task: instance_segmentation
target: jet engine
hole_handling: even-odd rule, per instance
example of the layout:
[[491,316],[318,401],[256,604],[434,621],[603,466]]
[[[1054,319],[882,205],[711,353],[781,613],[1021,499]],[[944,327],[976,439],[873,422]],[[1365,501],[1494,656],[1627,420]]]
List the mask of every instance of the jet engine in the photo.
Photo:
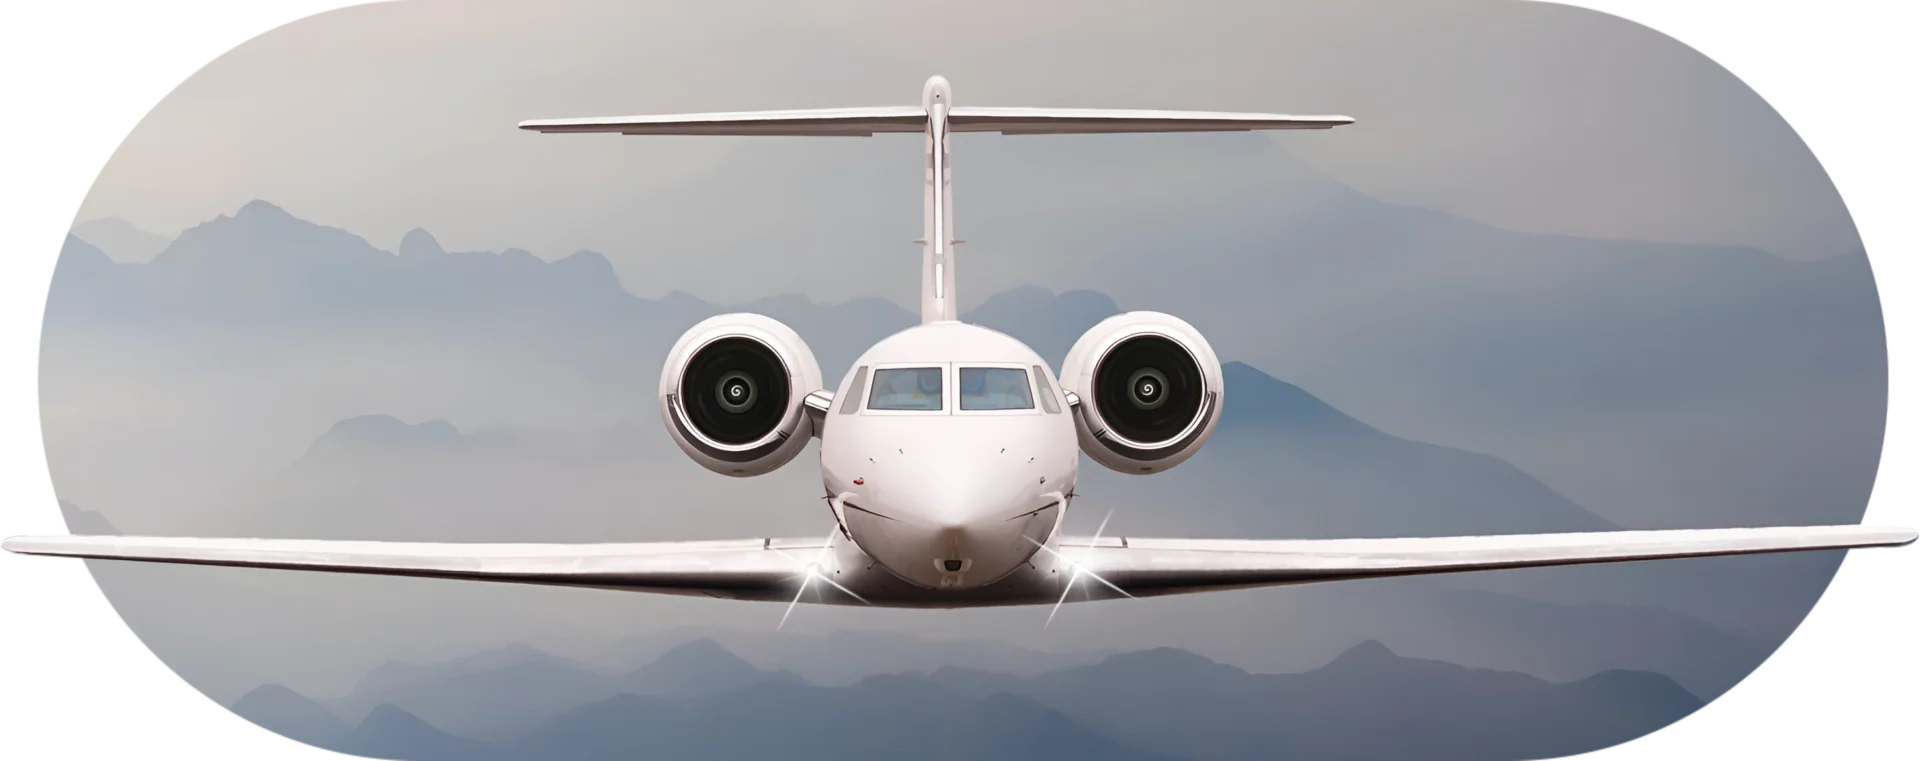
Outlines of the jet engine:
[[1169,470],[1198,451],[1218,423],[1223,401],[1223,371],[1210,345],[1191,325],[1173,316],[1155,312],[1130,312],[1105,319],[1081,337],[1067,355],[1060,377],[1062,385],[1078,399],[1074,409],[1080,448],[1099,464],[1116,471],[1140,474]]
[[668,355],[660,382],[660,405],[666,428],[684,452],[707,469],[730,476],[747,477],[768,473],[792,461],[813,435],[812,420],[803,404],[807,395],[824,387],[815,355],[794,330],[776,320],[761,315],[740,313],[717,316],[701,322],[682,335]]

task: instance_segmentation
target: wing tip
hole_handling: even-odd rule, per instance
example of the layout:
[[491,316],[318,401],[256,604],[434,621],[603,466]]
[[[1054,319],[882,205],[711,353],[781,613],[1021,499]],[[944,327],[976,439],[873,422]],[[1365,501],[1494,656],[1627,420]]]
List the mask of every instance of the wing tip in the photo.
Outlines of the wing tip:
[[1864,527],[1897,528],[1901,537],[1897,544],[1911,544],[1916,540],[1920,540],[1920,521],[1912,521],[1912,519],[1875,519],[1873,509],[1868,509],[1865,520],[1859,523]]
[[22,540],[30,540],[35,536],[67,536],[66,528],[8,528],[5,536],[0,536],[0,551],[16,557],[24,557],[32,554],[19,549]]

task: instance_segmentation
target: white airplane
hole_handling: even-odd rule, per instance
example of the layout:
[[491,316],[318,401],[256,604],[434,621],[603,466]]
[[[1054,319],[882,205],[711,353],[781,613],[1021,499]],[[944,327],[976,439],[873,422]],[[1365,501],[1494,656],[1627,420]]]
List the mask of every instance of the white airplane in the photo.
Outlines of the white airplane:
[[929,78],[918,106],[538,120],[519,125],[535,131],[667,135],[867,136],[884,131],[927,136],[920,324],[884,339],[858,358],[837,389],[828,390],[810,348],[788,327],[763,315],[729,314],[707,319],[683,334],[666,358],[658,398],[666,429],[689,457],[716,473],[749,478],[781,468],[817,437],[822,479],[835,526],[828,538],[644,543],[511,544],[96,536],[15,537],[3,542],[11,552],[99,559],[422,577],[612,589],[745,600],[839,604],[947,608],[1113,599],[1380,577],[1657,559],[1909,545],[1914,530],[1850,525],[1380,539],[1288,540],[1061,536],[1060,526],[1074,499],[1080,453],[1117,472],[1145,475],[1173,468],[1199,450],[1219,421],[1224,395],[1221,366],[1204,336],[1178,317],[1135,311],[1104,320],[1077,340],[1057,377],[1038,354],[1008,335],[956,320],[949,133],[1045,134],[1322,129],[1353,123],[1348,117],[1167,111],[971,107],[956,105],[946,79]]

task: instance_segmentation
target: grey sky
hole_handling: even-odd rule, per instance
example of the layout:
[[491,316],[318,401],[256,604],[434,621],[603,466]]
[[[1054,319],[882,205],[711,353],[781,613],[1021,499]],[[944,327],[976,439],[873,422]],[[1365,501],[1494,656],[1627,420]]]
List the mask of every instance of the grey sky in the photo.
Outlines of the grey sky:
[[[699,176],[741,143],[737,140],[543,136],[513,129],[521,119],[605,114],[909,103],[932,72],[950,77],[960,101],[991,104],[1225,109],[1349,114],[1357,125],[1284,143],[1314,166],[1377,198],[1448,211],[1509,229],[1655,241],[1752,245],[1794,258],[1822,258],[1859,245],[1850,220],[1818,162],[1774,111],[1735,77],[1686,46],[1638,25],[1584,9],[1520,2],[1017,3],[997,0],[944,8],[937,39],[927,37],[925,8],[889,2],[741,3],[516,3],[410,0],[348,8],[299,21],[247,42],[209,65],[157,106],[108,164],[78,219],[116,215],[167,236],[260,197],[307,219],[350,229],[390,249],[410,227],[426,226],[454,251],[522,247],[548,259],[586,248],[606,253],[625,272],[642,256],[628,230],[606,221],[650,193]],[[968,182],[964,154],[956,167],[958,221],[965,226],[969,195],[994,191]],[[687,224],[724,225],[725,209]]]
[[[1862,502],[1879,449],[1886,385],[1876,310],[1862,261],[1807,265],[1736,252],[1510,237],[1414,211],[1355,204],[1341,182],[1381,200],[1450,212],[1511,230],[1662,242],[1750,245],[1793,258],[1823,259],[1860,245],[1842,204],[1812,155],[1758,95],[1687,47],[1636,25],[1582,9],[1521,2],[971,3],[944,6],[932,40],[927,6],[894,2],[558,3],[409,1],[348,8],[277,29],[215,61],[160,104],[108,164],[77,219],[117,216],[169,237],[259,198],[392,251],[409,228],[426,227],[451,251],[525,249],[551,260],[583,248],[603,252],[638,296],[678,287],[726,304],[789,291],[822,300],[911,294],[919,202],[913,140],[774,141],[533,135],[513,128],[523,118],[911,103],[928,74],[949,76],[962,103],[1331,112],[1357,117],[1354,127],[1271,138],[1336,184],[1240,138],[1038,143],[976,135],[956,146],[956,216],[964,248],[963,307],[1019,284],[1104,290],[1124,308],[1166,309],[1203,325],[1225,359],[1246,360],[1397,436],[1499,456],[1583,505],[1633,526],[1816,504]],[[467,431],[516,426],[587,431],[651,409],[649,385],[671,334],[661,323],[617,322],[647,337],[606,350],[600,331],[539,333],[532,349],[457,316],[363,326],[351,309],[312,335],[249,320],[199,333],[106,322],[47,334],[42,387],[49,454],[60,493],[136,532],[172,530],[181,515],[279,504],[258,497],[335,420],[366,413],[451,421]],[[114,599],[142,637],[198,684],[234,694],[275,675],[327,686],[378,662],[580,630],[615,632],[693,619],[764,627],[764,609],[665,600],[142,568]],[[1496,619],[1439,603],[1399,619],[1393,606],[1278,594],[1084,610],[1055,630],[1103,647],[1232,638],[1234,647],[1312,661],[1380,631],[1439,631],[1433,641],[1485,643],[1488,666],[1521,649],[1469,628]],[[501,512],[523,507],[544,484],[581,476],[574,503],[661,539],[708,537],[740,525],[775,534],[818,531],[818,516],[791,504],[818,485],[808,467],[718,487],[657,435],[643,459],[592,468],[512,471],[517,489],[481,488]],[[807,620],[967,635],[1044,636],[1023,612],[891,616],[836,610]],[[428,500],[396,487],[380,501],[326,491],[318,496],[427,522],[478,496],[455,489]],[[1294,624],[1324,610],[1364,611],[1364,619],[1306,633]],[[632,491],[674,474],[676,500],[648,504]],[[1148,146],[1107,167],[1105,148]],[[379,495],[384,481],[332,479]],[[850,331],[802,331],[821,346]],[[279,253],[272,241],[234,254]]]

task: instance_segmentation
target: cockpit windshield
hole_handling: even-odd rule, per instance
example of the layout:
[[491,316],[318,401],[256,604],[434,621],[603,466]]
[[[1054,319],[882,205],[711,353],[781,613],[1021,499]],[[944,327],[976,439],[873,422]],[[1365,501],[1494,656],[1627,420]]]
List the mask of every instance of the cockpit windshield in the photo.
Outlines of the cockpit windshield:
[[960,397],[960,410],[1029,410],[1035,408],[1026,370],[1012,368],[964,367],[959,369]]
[[937,367],[880,369],[874,373],[872,392],[867,408],[871,410],[903,410],[936,411],[943,409],[943,370]]

